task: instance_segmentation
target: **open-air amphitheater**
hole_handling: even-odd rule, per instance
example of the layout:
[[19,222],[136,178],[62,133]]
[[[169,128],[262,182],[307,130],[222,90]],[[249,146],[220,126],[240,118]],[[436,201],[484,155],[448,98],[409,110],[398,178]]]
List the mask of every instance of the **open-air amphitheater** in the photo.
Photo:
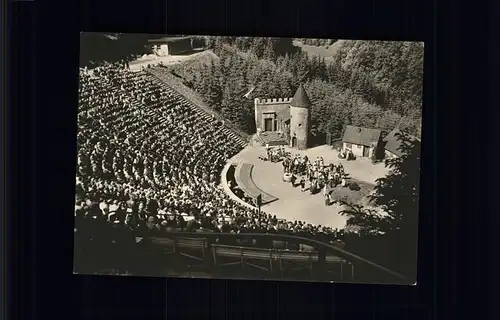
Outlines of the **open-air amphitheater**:
[[[111,230],[118,225],[127,227],[135,240],[133,249],[127,251],[129,255],[135,255],[135,267],[121,266],[120,271],[134,269],[136,274],[169,276],[174,275],[228,276],[251,277],[252,271],[259,272],[259,278],[287,276],[291,279],[310,279],[359,282],[370,281],[404,282],[403,277],[387,269],[344,250],[347,241],[335,227],[342,227],[345,222],[339,215],[331,215],[332,228],[326,223],[314,225],[314,209],[318,204],[306,204],[296,190],[288,190],[277,195],[267,190],[283,190],[282,186],[261,185],[273,179],[279,184],[279,168],[277,176],[268,177],[266,169],[262,171],[259,163],[243,160],[257,155],[264,148],[254,145],[251,138],[205,105],[201,99],[165,70],[154,67],[143,71],[133,72],[118,68],[106,68],[91,75],[81,72],[80,77],[80,99],[78,119],[78,154],[76,220],[77,229],[90,230],[97,221]],[[238,185],[251,196],[262,195],[269,208],[264,205],[261,211],[235,196],[228,186],[227,173],[232,169]],[[91,259],[92,253],[77,247],[85,240],[75,241],[75,254],[83,259]],[[138,261],[155,261],[156,266],[148,269],[136,265]],[[94,217],[91,223],[83,223],[87,217]],[[144,220],[137,221],[133,218],[145,216]],[[261,177],[254,181],[254,172]]]

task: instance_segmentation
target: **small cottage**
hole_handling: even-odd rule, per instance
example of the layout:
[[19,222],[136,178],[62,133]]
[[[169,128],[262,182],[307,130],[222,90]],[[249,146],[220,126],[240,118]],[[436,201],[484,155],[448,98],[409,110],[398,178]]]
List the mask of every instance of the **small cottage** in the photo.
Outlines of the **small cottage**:
[[375,154],[377,154],[378,149],[381,144],[381,131],[377,129],[372,129],[359,127],[348,125],[345,130],[342,141],[343,145],[342,149],[345,151],[350,150],[355,156],[360,157],[364,157],[371,158]]
[[[390,132],[383,140],[384,146],[384,154],[386,159],[391,159],[399,157],[401,157],[403,153],[403,150],[401,150],[401,145],[402,143],[400,138],[401,130],[397,128],[396,128]],[[410,138],[415,140],[418,141],[417,137],[409,136]]]

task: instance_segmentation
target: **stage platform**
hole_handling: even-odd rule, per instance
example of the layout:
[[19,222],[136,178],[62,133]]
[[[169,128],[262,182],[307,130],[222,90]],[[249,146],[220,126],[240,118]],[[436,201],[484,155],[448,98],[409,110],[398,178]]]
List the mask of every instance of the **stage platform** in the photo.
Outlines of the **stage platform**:
[[252,172],[254,165],[247,163],[237,163],[235,170],[235,179],[238,186],[245,193],[253,198],[255,198],[260,195],[262,196],[262,205],[268,204],[279,199],[269,194],[257,187],[252,178]]
[[270,146],[284,146],[288,145],[288,144],[283,135],[277,132],[263,132],[259,134],[255,134],[254,138],[261,146],[265,146],[267,144]]

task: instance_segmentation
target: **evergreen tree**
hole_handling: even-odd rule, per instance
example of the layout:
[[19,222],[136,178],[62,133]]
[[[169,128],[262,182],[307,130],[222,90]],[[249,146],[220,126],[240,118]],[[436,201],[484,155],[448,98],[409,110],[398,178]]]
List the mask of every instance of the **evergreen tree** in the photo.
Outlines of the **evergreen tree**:
[[327,132],[329,132],[332,136],[333,139],[341,139],[342,137],[345,125],[345,117],[341,113],[333,112],[329,118],[327,125],[326,133]]
[[333,60],[327,67],[327,73],[328,77],[327,80],[337,84],[340,82],[340,68],[341,70],[340,62],[337,60]]
[[289,71],[290,69],[290,56],[287,54],[286,54],[283,59],[281,66],[280,64],[280,68],[281,70],[285,70]]
[[264,82],[268,92],[268,96],[272,98],[281,97],[282,93],[279,85],[281,77],[276,73],[271,70],[267,70]]
[[222,76],[220,73],[220,69],[218,64],[212,64],[211,66],[207,67],[206,72],[204,75],[204,79],[203,84],[204,82],[205,99],[208,104],[217,111],[219,111],[221,107],[222,101],[222,87],[223,89],[222,80]]
[[204,64],[199,64],[198,67],[198,72],[196,72],[193,78],[193,86],[194,90],[201,94],[204,97],[208,96],[208,82],[212,77],[213,76],[209,74],[209,66]]
[[265,97],[272,97],[273,94],[276,93],[276,83],[274,83],[273,78],[273,73],[267,68],[263,70],[263,71],[260,78],[259,85],[263,90],[266,90],[262,93],[264,93]]
[[377,120],[382,113],[382,109],[379,107],[368,103],[363,101],[359,101],[359,96],[355,102],[355,107],[351,108],[351,112],[353,125],[362,127],[371,128],[375,128]]
[[275,39],[273,38],[267,38],[265,42],[263,51],[262,56],[265,59],[270,60],[274,60],[275,58],[275,48],[276,50]]
[[291,98],[293,94],[292,90],[291,89],[291,81],[290,76],[287,75],[283,73],[279,73],[279,80],[278,84],[280,93],[281,93],[281,97],[286,98]]
[[324,57],[320,59],[316,73],[316,77],[324,81],[327,81],[328,79],[328,75],[327,64],[325,59]]
[[[371,202],[378,209],[371,209],[349,203],[344,199],[337,199],[336,203],[343,205],[344,209],[341,214],[347,216],[347,225],[355,225],[361,228],[366,236],[364,242],[356,249],[363,251],[390,252],[388,259],[384,262],[413,279],[416,273],[416,259],[418,224],[420,161],[420,142],[405,133],[396,135],[401,143],[402,157],[386,160],[386,165],[390,170],[386,176],[377,180],[377,184],[373,194],[369,197]],[[384,239],[387,246],[382,248],[370,245],[373,241],[373,236]]]
[[363,80],[362,78],[363,74],[355,71],[351,73],[350,82],[349,86],[353,91],[356,95],[363,95],[364,91],[363,84]]
[[224,52],[225,44],[226,44],[224,38],[225,37],[214,37],[213,49],[212,49],[214,53],[220,57],[221,56],[226,52]]
[[222,115],[231,121],[235,122],[237,119],[238,115],[236,114],[234,106],[235,106],[237,101],[235,99],[234,88],[232,85],[228,84],[228,85],[224,87],[222,95],[221,108]]
[[338,83],[340,87],[344,89],[348,89],[350,86],[350,75],[348,71],[346,71],[342,68],[341,67],[338,71]]
[[[417,43],[342,40],[334,57],[328,64],[324,58],[313,57],[309,59],[305,52],[298,51],[293,54],[292,39],[207,37],[207,45],[213,48],[219,59],[209,68],[200,63],[188,63],[173,67],[186,82],[202,95],[207,103],[217,109],[223,106],[225,111],[236,121],[243,123],[249,116],[253,119],[253,108],[252,99],[243,99],[242,95],[255,86],[252,97],[267,98],[292,97],[299,84],[304,84],[313,103],[312,120],[321,132],[331,131],[338,132],[348,124],[377,128],[389,131],[398,123],[405,122],[404,128],[416,136],[420,136],[420,120],[423,54],[423,46]],[[303,40],[311,44],[324,46],[332,42],[326,39]]]
[[309,73],[315,77],[318,77],[319,63],[319,56],[315,55],[313,56],[312,56],[309,62],[309,68],[308,66],[309,72]]
[[253,37],[253,42],[251,46],[251,50],[258,58],[262,58],[264,54],[264,52],[266,45],[266,38],[258,37],[254,38]]
[[389,132],[398,126],[402,121],[402,117],[398,114],[391,110],[385,110],[382,114],[377,120],[376,127],[387,132]]
[[206,36],[204,40],[206,48],[209,49],[213,50],[215,47],[215,37],[211,36]]
[[240,51],[244,52],[250,49],[251,43],[251,38],[247,37],[236,37],[235,42],[235,47]]

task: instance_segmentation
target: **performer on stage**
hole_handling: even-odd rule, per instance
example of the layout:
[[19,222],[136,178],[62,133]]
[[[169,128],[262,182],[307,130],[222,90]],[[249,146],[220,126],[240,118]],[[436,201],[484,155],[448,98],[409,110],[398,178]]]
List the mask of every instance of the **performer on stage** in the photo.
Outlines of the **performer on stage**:
[[306,180],[304,176],[302,176],[300,182],[301,188],[301,192],[304,192],[306,188],[305,189],[306,181]]

